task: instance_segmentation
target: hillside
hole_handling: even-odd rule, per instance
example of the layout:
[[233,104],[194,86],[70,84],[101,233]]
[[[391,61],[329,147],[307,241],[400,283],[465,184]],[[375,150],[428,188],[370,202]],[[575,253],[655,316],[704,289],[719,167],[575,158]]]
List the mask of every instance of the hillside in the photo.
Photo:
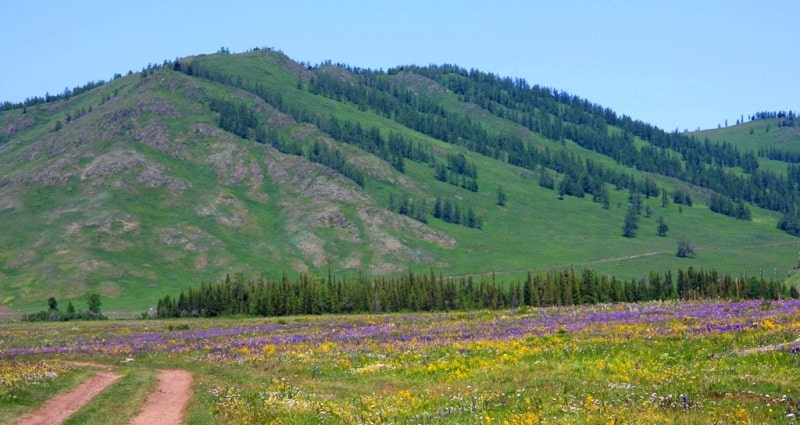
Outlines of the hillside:
[[[455,66],[401,67],[382,72],[328,64],[312,66],[297,63],[278,51],[256,50],[241,54],[221,53],[189,57],[59,96],[2,107],[0,123],[0,305],[20,311],[39,310],[48,297],[77,300],[91,291],[103,294],[105,310],[143,311],[162,295],[236,272],[278,279],[284,274],[387,275],[432,269],[446,275],[491,273],[512,277],[534,270],[585,266],[626,279],[638,279],[653,271],[692,267],[713,268],[722,272],[784,278],[796,263],[799,239],[775,227],[798,200],[795,171],[758,157],[759,142],[736,145],[667,133],[566,93]],[[690,239],[697,254],[694,258],[676,258],[677,240]],[[624,221],[633,208],[638,226],[633,237],[622,237]],[[659,216],[669,225],[665,237],[656,234]]]
[[[761,169],[781,172],[800,163],[800,122],[792,111],[788,112],[761,112],[749,116],[746,122],[743,117],[736,124],[713,130],[700,131],[692,134],[696,137],[714,143],[729,144],[743,151],[749,150],[757,153],[759,163]],[[791,285],[800,285],[800,274],[792,273],[786,281]],[[788,222],[785,227],[789,227],[793,224],[794,234],[799,228],[795,210],[794,222]]]

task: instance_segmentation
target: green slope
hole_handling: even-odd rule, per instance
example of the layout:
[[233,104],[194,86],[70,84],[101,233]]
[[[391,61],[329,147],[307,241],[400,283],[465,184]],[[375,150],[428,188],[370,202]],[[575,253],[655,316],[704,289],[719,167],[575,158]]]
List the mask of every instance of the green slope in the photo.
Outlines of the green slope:
[[[780,213],[751,206],[753,220],[743,221],[710,212],[705,204],[710,190],[623,163],[592,147],[519,124],[524,112],[552,124],[563,118],[545,106],[504,106],[501,92],[492,105],[480,105],[451,85],[469,83],[466,76],[410,67],[381,74],[331,66],[306,68],[275,52],[262,50],[239,55],[217,54],[185,58],[174,64],[121,78],[68,99],[0,111],[0,223],[0,304],[19,311],[39,310],[49,296],[81,305],[85,293],[101,292],[105,310],[144,311],[160,296],[235,272],[278,278],[284,273],[393,274],[431,269],[450,275],[494,272],[511,278],[531,270],[585,266],[626,279],[643,278],[647,273],[691,266],[783,278],[797,261],[798,239],[775,229]],[[588,160],[641,183],[647,177],[662,190],[692,192],[694,206],[662,205],[660,196],[645,199],[652,216],[641,215],[637,238],[620,236],[630,190],[607,183],[608,209],[588,196],[558,196],[564,170],[546,169],[555,180],[554,190],[539,186],[540,167],[510,165],[511,151],[485,151],[470,134],[537,152],[570,156],[580,164]],[[405,196],[430,208],[438,197],[473,211],[484,221],[482,230],[446,223],[427,214],[425,224],[387,209],[391,200]],[[354,139],[325,132],[321,120],[358,124],[365,132],[374,128],[384,140],[396,135],[432,157],[423,161],[405,158],[400,172],[393,152],[359,145]],[[460,153],[477,169],[477,192],[435,179],[436,165]],[[315,91],[325,78],[369,95],[369,101]],[[254,120],[235,135],[235,123],[224,123],[224,105],[241,107]],[[315,146],[337,152],[343,162],[335,166],[308,159]],[[683,236],[696,245],[696,258],[676,259],[676,241]],[[441,134],[432,127],[458,119],[473,132]],[[656,235],[656,219],[662,215],[671,229],[665,238]],[[498,207],[496,192],[501,185],[507,196],[507,204]],[[383,102],[400,108],[392,114],[375,106]],[[633,140],[638,150],[651,144],[639,135]],[[599,118],[587,112],[584,126]],[[353,171],[363,177],[363,185],[352,179]],[[412,112],[428,126],[410,120]],[[609,133],[624,131],[612,124]]]
[[698,139],[707,139],[714,142],[723,143],[729,143],[742,151],[763,152],[759,157],[759,162],[763,168],[783,173],[786,169],[787,163],[776,160],[772,160],[763,154],[764,150],[773,149],[794,154],[800,154],[800,128],[792,126],[781,126],[779,118],[770,118],[749,121],[739,124],[712,130],[701,131],[693,133]]
[[[744,121],[738,124],[711,130],[699,131],[692,134],[696,137],[719,143],[728,143],[740,150],[758,153],[758,160],[761,168],[778,173],[785,173],[789,167],[795,166],[795,163],[770,158],[767,151],[774,150],[795,155],[800,154],[800,129],[796,126],[797,122],[783,118],[766,118]],[[800,275],[793,269],[787,279],[788,283],[795,286],[800,285]],[[800,257],[796,263],[800,266]]]

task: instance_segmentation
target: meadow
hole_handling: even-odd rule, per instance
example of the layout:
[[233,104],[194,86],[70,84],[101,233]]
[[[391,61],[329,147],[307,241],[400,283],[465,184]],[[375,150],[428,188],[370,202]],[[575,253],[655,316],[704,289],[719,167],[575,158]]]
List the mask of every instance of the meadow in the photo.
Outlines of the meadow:
[[187,424],[336,424],[340,423],[477,424],[793,424],[800,405],[800,350],[794,342],[800,335],[800,301],[661,302],[487,311],[367,315],[305,316],[259,319],[249,318],[193,319],[47,323],[8,323],[0,328],[0,423],[12,423],[56,393],[76,384],[91,371],[83,362],[110,366],[124,377],[78,413],[82,423],[125,423],[133,412],[115,410],[120,398],[137,400],[154,385],[153,370],[169,368],[189,369],[194,375],[194,394],[185,417]]

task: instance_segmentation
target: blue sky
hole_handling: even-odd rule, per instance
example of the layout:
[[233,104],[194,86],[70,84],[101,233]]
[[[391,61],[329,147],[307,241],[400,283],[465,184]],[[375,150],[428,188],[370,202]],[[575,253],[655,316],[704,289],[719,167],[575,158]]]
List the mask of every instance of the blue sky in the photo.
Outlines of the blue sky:
[[447,1],[272,1],[138,0],[131,2],[100,1],[0,0],[0,101],[20,101],[28,97],[54,93],[91,81],[110,79],[116,73],[137,72],[149,64],[194,54],[213,53],[223,46],[236,53],[256,47],[274,47],[296,60],[314,64],[327,60],[364,68],[383,69],[406,64],[426,65],[447,63],[513,77],[565,91],[668,130],[710,128],[761,110],[800,110],[800,57],[798,53],[800,1],[786,0],[768,2],[742,1],[612,1]]

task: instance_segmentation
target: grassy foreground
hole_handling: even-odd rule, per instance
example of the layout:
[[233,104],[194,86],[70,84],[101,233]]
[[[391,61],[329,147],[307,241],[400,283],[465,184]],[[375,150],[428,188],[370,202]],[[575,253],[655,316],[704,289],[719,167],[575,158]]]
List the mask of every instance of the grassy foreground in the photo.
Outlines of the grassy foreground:
[[[0,329],[0,410],[4,424],[41,404],[49,395],[71,384],[84,369],[64,363],[68,359],[106,363],[131,376],[162,368],[184,368],[195,373],[195,393],[185,418],[188,424],[257,423],[317,424],[334,423],[535,424],[539,423],[634,424],[794,424],[800,392],[797,378],[800,356],[795,350],[770,349],[800,337],[800,301],[747,302],[624,304],[491,312],[303,317],[284,319],[233,319],[174,321],[114,321],[90,323],[3,324]],[[113,418],[114,396],[95,401],[86,415],[101,418],[103,409]],[[152,385],[152,378],[144,378],[116,391],[135,393]]]

